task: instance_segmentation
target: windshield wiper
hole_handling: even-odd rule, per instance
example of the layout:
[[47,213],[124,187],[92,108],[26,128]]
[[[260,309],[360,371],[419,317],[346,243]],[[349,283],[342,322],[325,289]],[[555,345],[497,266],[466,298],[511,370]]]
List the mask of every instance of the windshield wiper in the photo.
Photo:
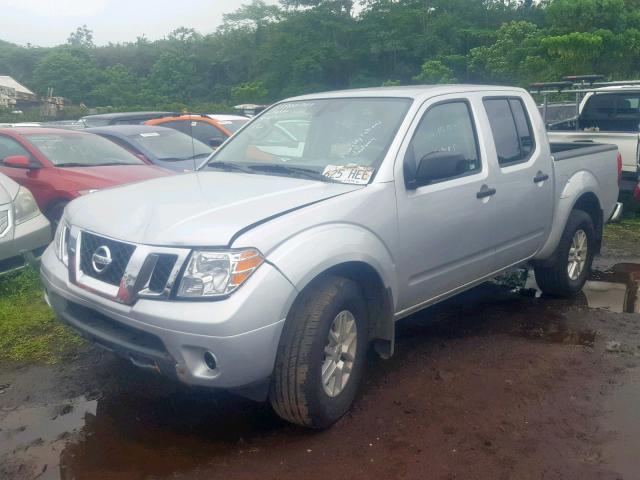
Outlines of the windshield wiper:
[[72,162],[68,162],[66,163],[61,163],[54,165],[57,167],[84,167],[95,166],[93,165],[84,163]]
[[287,165],[271,164],[266,164],[262,165],[259,164],[248,167],[254,170],[278,173],[301,176],[315,180],[332,183],[342,183],[330,178],[315,170],[301,167],[296,167]]
[[210,168],[215,168],[228,171],[237,171],[245,173],[254,174],[252,170],[237,164],[229,162],[215,161],[216,162],[211,162],[204,165],[205,167]]
[[118,162],[104,162],[106,163],[93,164],[89,166],[109,166],[128,165],[142,165],[142,163],[138,164],[134,163]]

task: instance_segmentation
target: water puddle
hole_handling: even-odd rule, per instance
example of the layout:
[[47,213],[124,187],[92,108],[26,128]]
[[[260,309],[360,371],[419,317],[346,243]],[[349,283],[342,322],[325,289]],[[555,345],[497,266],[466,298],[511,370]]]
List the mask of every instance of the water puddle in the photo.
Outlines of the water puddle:
[[[605,270],[593,270],[582,292],[572,299],[574,305],[588,307],[594,309],[602,309],[617,313],[640,313],[640,264],[632,263],[618,263]],[[523,286],[513,285],[514,290],[524,295],[538,298],[542,297],[542,292],[538,289],[532,270],[527,275]]]
[[[140,389],[138,374],[132,366],[119,374],[117,390],[104,392],[97,401],[80,397],[55,407],[43,406],[16,409],[3,416],[0,411],[0,478],[56,480],[63,479],[130,479],[168,477],[177,472],[187,473],[199,467],[214,469],[217,463],[223,464],[232,457],[253,452],[252,439],[291,428],[275,417],[268,407],[217,392],[190,388],[172,383],[168,380],[148,378],[144,389]],[[296,438],[295,430],[289,437]]]
[[6,478],[23,478],[56,479],[60,478],[58,470],[60,456],[70,439],[82,429],[90,416],[95,416],[97,408],[97,401],[87,399],[82,396],[57,406],[41,406],[17,409],[9,412],[1,421],[0,442],[0,459],[4,460],[0,465],[0,474]]

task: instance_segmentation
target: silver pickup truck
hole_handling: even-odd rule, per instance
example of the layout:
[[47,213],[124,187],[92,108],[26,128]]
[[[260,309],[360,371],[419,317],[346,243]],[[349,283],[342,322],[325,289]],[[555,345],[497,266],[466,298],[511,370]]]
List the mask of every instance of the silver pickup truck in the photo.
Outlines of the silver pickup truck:
[[220,148],[198,172],[103,191],[77,199],[67,207],[51,247],[45,252],[41,269],[47,299],[60,318],[91,340],[142,367],[175,376],[185,383],[231,390],[258,400],[269,400],[280,417],[311,428],[327,428],[349,409],[362,376],[369,346],[385,358],[394,352],[394,322],[516,266],[532,265],[541,289],[551,295],[572,295],[581,289],[602,240],[603,225],[616,211],[619,171],[615,145],[549,145],[542,120],[529,93],[517,88],[460,85],[367,89],[309,95],[282,101],[259,115]]

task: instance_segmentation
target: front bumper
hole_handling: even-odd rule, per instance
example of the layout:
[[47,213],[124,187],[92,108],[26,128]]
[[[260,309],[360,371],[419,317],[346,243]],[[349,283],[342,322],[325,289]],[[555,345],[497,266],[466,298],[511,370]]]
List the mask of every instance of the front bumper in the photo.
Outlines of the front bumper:
[[[265,262],[240,289],[228,298],[218,301],[180,301],[139,299],[132,305],[124,305],[85,290],[69,282],[67,269],[56,257],[54,250],[50,246],[42,257],[41,274],[48,302],[61,320],[70,325],[83,336],[140,366],[171,375],[188,384],[228,389],[236,389],[260,383],[271,375],[286,314],[296,295],[295,287],[276,269]],[[207,351],[214,359],[216,368],[211,368],[211,357],[206,361]]]
[[41,214],[36,217],[26,222],[11,228],[4,237],[0,238],[0,274],[16,270],[25,266],[38,260],[44,249],[51,241],[51,231],[49,221]]

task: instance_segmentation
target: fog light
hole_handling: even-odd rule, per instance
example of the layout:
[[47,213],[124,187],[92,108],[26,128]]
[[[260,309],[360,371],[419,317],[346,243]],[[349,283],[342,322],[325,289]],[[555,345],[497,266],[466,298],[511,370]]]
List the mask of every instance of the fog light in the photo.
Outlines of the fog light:
[[204,353],[203,358],[205,363],[209,369],[214,370],[217,368],[217,364],[214,355],[210,352],[208,351]]

